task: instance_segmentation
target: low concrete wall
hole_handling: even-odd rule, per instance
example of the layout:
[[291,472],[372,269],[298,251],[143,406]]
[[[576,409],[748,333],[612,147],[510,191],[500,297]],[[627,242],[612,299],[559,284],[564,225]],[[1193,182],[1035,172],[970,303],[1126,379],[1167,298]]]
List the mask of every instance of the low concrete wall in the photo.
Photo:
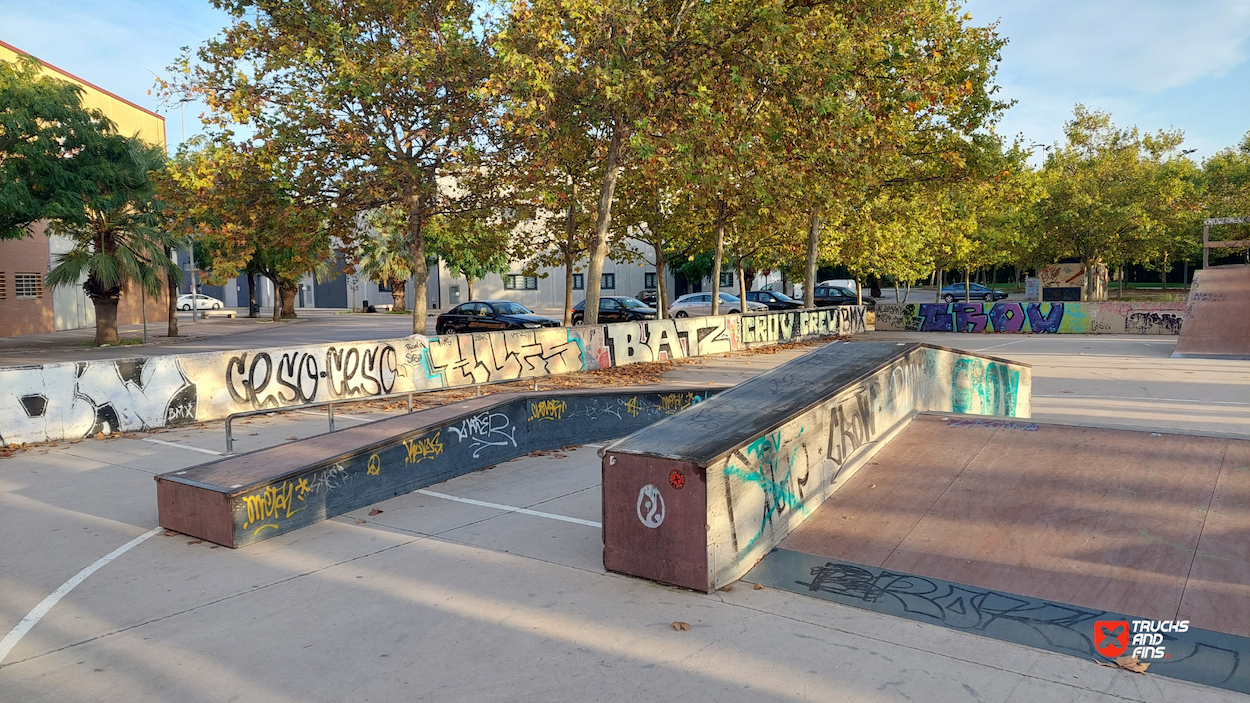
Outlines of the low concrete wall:
[[608,569],[709,592],[739,578],[817,508],[918,412],[935,411],[1017,418],[1030,416],[1031,368],[1023,364],[917,344],[901,346],[885,342],[862,342],[828,346],[749,380],[677,416],[651,426],[604,448],[604,513],[605,565]]
[[979,301],[964,303],[920,303],[877,305],[875,312],[875,329],[879,331],[986,332],[1011,333],[1132,334],[1176,335],[1180,333],[1184,318],[1185,303],[1077,302],[1058,303],[1040,302],[1006,302],[988,303]]
[[545,450],[621,437],[707,399],[724,388],[649,387],[605,390],[601,389],[497,394],[452,405],[445,405],[303,440],[295,448],[285,444],[157,476],[160,523],[163,527],[230,547],[240,547],[539,450]]
[[254,350],[0,368],[0,445],[88,437],[100,432],[135,431],[221,419],[235,412],[264,408],[286,408],[319,401],[360,399],[397,392],[434,390],[503,381],[527,379],[636,363],[722,353],[780,343],[864,332],[864,308],[843,307],[756,315],[736,315],[436,337],[415,336],[396,339]]

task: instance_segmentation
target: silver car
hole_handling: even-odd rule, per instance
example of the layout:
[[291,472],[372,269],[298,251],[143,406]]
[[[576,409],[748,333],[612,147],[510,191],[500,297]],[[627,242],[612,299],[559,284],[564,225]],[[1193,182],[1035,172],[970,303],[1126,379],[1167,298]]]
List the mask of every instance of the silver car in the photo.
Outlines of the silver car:
[[[691,293],[680,297],[669,307],[669,316],[679,318],[711,315],[712,293]],[[743,311],[738,297],[722,292],[720,292],[720,314],[737,314]],[[747,312],[763,312],[768,310],[767,305],[759,303],[747,301]]]

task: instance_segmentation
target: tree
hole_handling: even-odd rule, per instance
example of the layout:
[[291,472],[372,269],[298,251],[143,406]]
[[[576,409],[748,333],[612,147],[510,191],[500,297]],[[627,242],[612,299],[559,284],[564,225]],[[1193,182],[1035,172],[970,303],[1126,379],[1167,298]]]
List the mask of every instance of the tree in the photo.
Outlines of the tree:
[[426,332],[427,282],[425,227],[433,216],[459,210],[452,192],[440,186],[440,179],[475,172],[479,142],[476,137],[487,113],[479,89],[490,68],[480,29],[474,25],[475,6],[468,0],[421,0],[271,3],[254,0],[214,0],[214,6],[231,14],[232,22],[219,37],[204,44],[192,59],[185,56],[174,68],[188,79],[171,90],[202,96],[216,124],[244,123],[291,162],[293,172],[312,183],[329,208],[326,212],[344,236],[353,230],[356,213],[394,204],[406,214],[405,240],[414,267],[413,332]]
[[[1203,163],[1203,182],[1206,217],[1227,217],[1250,216],[1250,132],[1248,132],[1238,146],[1225,149],[1218,152]],[[1250,240],[1250,224],[1225,225],[1212,229],[1212,236],[1218,239],[1239,240]],[[1250,249],[1233,250],[1225,249],[1215,252],[1215,256],[1244,252],[1250,264]]]
[[585,314],[587,324],[596,323],[603,266],[610,249],[617,184],[622,171],[646,157],[649,148],[640,137],[650,132],[667,132],[665,109],[684,97],[682,87],[690,81],[693,56],[707,54],[717,42],[704,33],[732,34],[753,24],[754,4],[732,3],[700,4],[684,0],[532,0],[514,0],[493,39],[497,60],[490,84],[491,92],[502,100],[503,125],[540,143],[565,133],[570,122],[591,146],[596,183],[593,234],[589,242]]
[[1095,300],[1105,297],[1096,277],[1106,264],[1145,260],[1167,248],[1166,242],[1161,249],[1151,244],[1153,234],[1165,233],[1195,211],[1198,204],[1193,189],[1184,185],[1193,170],[1180,162],[1189,160],[1179,151],[1184,135],[1178,131],[1163,131],[1142,135],[1136,128],[1124,129],[1115,127],[1107,113],[1092,111],[1078,104],[1071,119],[1065,126],[1066,144],[1056,144],[1047,157],[1041,173],[1047,196],[1037,204],[1037,228],[1057,257],[1077,257],[1086,265],[1086,286]]
[[46,280],[49,287],[75,285],[86,275],[83,288],[95,307],[97,345],[120,344],[117,326],[117,305],[128,287],[135,286],[145,293],[158,297],[167,279],[181,274],[178,268],[165,252],[184,244],[182,239],[162,228],[151,172],[162,168],[165,161],[163,149],[117,135],[103,135],[73,155],[79,174],[91,174],[90,190],[79,193],[81,209],[50,219],[54,231],[73,240],[72,248],[58,257]]
[[15,63],[0,61],[0,240],[28,237],[28,227],[41,220],[54,219],[63,222],[85,223],[84,197],[94,197],[97,183],[89,167],[98,163],[91,159],[78,159],[74,156],[85,149],[98,150],[104,138],[115,133],[112,123],[98,110],[84,108],[81,101],[82,89],[77,85],[42,74],[42,64],[32,57],[22,55]]
[[313,185],[288,169],[292,166],[271,145],[241,144],[201,139],[192,141],[191,148],[180,153],[159,183],[162,197],[169,204],[167,214],[173,226],[184,232],[193,232],[210,256],[211,281],[223,281],[245,272],[263,275],[273,283],[276,291],[273,320],[295,317],[294,301],[301,278],[308,273],[326,273],[331,258],[329,216],[308,191]]
[[402,212],[393,214],[385,208],[370,214],[367,219],[371,232],[356,237],[353,258],[357,270],[367,279],[386,283],[391,290],[395,311],[405,311],[406,281],[414,274],[410,251],[405,240],[406,229]]
[[[813,6],[793,35],[784,71],[777,71],[777,95],[786,109],[778,112],[777,140],[795,161],[787,187],[795,200],[790,209],[807,214],[804,303],[811,306],[822,234],[834,236],[843,215],[860,211],[881,189],[966,178],[969,153],[976,150],[977,135],[993,124],[1008,104],[995,99],[993,81],[1003,41],[992,27],[967,26],[954,3],[895,0],[888,2],[860,2]],[[851,248],[866,251],[862,243]]]

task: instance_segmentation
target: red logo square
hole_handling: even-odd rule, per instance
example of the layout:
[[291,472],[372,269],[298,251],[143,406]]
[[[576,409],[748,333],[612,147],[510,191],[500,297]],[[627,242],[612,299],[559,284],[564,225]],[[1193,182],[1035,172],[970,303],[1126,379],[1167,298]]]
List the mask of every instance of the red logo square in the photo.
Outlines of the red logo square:
[[1101,654],[1109,658],[1115,658],[1124,654],[1128,650],[1129,636],[1129,623],[1125,620],[1101,620],[1094,623],[1094,642],[1096,650]]

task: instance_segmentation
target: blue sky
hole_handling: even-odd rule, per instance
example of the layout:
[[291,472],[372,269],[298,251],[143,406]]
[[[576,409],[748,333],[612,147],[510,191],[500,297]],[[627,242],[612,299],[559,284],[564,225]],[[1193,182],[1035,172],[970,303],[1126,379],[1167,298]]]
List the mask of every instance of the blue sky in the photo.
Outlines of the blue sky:
[[[1049,144],[1062,138],[1062,126],[1077,101],[1111,113],[1116,124],[1150,130],[1173,127],[1184,130],[1187,144],[1199,159],[1238,142],[1250,128],[1250,0],[970,0],[965,8],[978,24],[1000,21],[999,32],[1009,38],[998,77],[1004,95],[1017,101],[998,129],[1009,137],[1021,132],[1031,141]],[[1,39],[136,103],[166,114],[170,149],[181,140],[179,111],[161,108],[148,93],[154,79],[177,55],[181,46],[195,46],[225,25],[225,15],[197,0],[57,0],[54,13],[46,4],[20,0],[0,0]],[[199,131],[199,106],[186,106],[187,135]]]

